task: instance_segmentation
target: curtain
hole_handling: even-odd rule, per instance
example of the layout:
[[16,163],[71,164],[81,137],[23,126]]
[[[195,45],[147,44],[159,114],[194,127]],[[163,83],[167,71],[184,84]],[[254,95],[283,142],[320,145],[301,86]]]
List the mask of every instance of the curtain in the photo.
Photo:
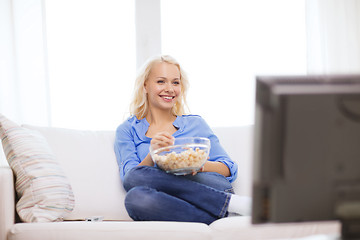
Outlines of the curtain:
[[307,0],[306,4],[307,38],[307,66],[309,74],[335,74],[360,73],[360,2],[357,0]]
[[1,63],[0,68],[0,112],[5,115],[20,123],[25,122],[31,124],[49,125],[49,95],[48,88],[46,64],[44,24],[42,5],[42,0],[0,0],[0,14],[1,18],[0,23],[1,38],[0,47],[1,51],[0,58]]
[[[41,0],[0,0],[0,103],[0,112],[9,118],[19,123],[25,123],[45,126],[49,125],[49,96],[47,79],[43,14],[43,5]],[[0,166],[5,163],[1,147],[0,154]]]

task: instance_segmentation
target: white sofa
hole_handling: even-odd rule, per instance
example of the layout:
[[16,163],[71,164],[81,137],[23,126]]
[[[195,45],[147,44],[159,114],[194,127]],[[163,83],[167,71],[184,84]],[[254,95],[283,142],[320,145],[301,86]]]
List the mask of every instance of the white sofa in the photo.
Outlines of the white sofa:
[[[199,223],[173,222],[135,222],[130,219],[124,207],[123,201],[125,194],[120,181],[117,164],[113,150],[114,131],[86,131],[30,126],[26,125],[22,128],[36,130],[45,137],[51,149],[67,175],[75,197],[75,209],[60,222],[25,223],[20,222],[15,211],[16,201],[13,172],[9,167],[5,166],[0,167],[0,240],[36,240],[69,239],[73,240],[112,239],[167,239],[194,239],[199,240],[204,239],[281,239],[298,238],[316,234],[333,234],[339,232],[339,224],[335,222],[324,222],[293,224],[269,224],[252,226],[250,217],[230,217],[218,220],[210,225]],[[251,196],[252,125],[243,127],[221,128],[214,129],[222,144],[229,154],[239,165],[238,178],[233,185],[237,194]],[[101,216],[105,219],[100,222],[83,221],[87,218]]]

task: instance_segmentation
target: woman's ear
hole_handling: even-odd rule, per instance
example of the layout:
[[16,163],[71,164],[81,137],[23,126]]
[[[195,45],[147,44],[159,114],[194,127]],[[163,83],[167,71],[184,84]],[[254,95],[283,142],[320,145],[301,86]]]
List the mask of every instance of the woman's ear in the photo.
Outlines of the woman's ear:
[[145,84],[144,83],[143,90],[146,95],[147,92]]

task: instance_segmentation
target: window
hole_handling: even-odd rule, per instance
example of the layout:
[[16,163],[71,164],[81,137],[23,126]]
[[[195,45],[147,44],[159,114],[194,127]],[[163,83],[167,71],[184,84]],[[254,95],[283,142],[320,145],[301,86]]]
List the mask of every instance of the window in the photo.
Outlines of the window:
[[83,0],[45,0],[49,79],[50,83],[51,111],[52,126],[82,129],[95,129],[114,130],[124,119],[127,115],[135,77],[136,69],[134,7],[134,1],[102,0],[95,0],[91,1]]
[[190,86],[188,101],[191,113],[202,115],[211,126],[231,126],[253,124],[254,118],[255,86],[255,76],[267,74],[306,74],[306,40],[305,17],[305,0],[290,1],[284,0],[253,0],[249,1],[229,0],[166,0],[161,2],[162,32],[162,52],[173,56],[183,65],[189,76]]
[[[161,43],[154,43],[161,46],[162,54],[169,54],[176,58],[184,67],[190,78],[190,86],[188,101],[191,113],[202,115],[212,127],[253,124],[254,118],[255,86],[255,76],[269,74],[306,74],[306,40],[305,17],[305,0],[288,1],[284,0],[251,0],[247,1],[231,0],[163,0],[161,4]],[[128,107],[130,102],[136,71],[135,6],[134,1],[102,0],[87,1],[83,0],[46,0],[46,18],[52,125],[57,126],[84,129],[103,129],[114,130],[128,115]],[[137,4],[153,4],[154,2],[138,1]],[[146,46],[148,51],[156,46]]]

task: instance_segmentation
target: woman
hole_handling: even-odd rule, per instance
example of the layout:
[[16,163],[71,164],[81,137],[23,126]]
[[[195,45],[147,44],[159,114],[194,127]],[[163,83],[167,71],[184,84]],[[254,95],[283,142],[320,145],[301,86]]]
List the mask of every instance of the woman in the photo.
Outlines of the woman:
[[[161,56],[150,59],[143,67],[136,80],[135,92],[130,111],[132,115],[116,129],[115,151],[120,169],[120,175],[127,194],[125,200],[125,206],[130,217],[135,220],[202,222],[208,224],[231,213],[244,215],[249,213],[249,199],[233,194],[231,183],[237,178],[237,164],[232,161],[223,149],[210,128],[199,115],[184,115],[184,105],[186,105],[186,94],[188,87],[187,77],[177,61],[169,56]],[[149,146],[155,149],[173,144],[176,137],[205,137],[211,140],[211,148],[208,160],[199,172],[183,176],[178,176],[162,171],[156,167],[149,153]]]

